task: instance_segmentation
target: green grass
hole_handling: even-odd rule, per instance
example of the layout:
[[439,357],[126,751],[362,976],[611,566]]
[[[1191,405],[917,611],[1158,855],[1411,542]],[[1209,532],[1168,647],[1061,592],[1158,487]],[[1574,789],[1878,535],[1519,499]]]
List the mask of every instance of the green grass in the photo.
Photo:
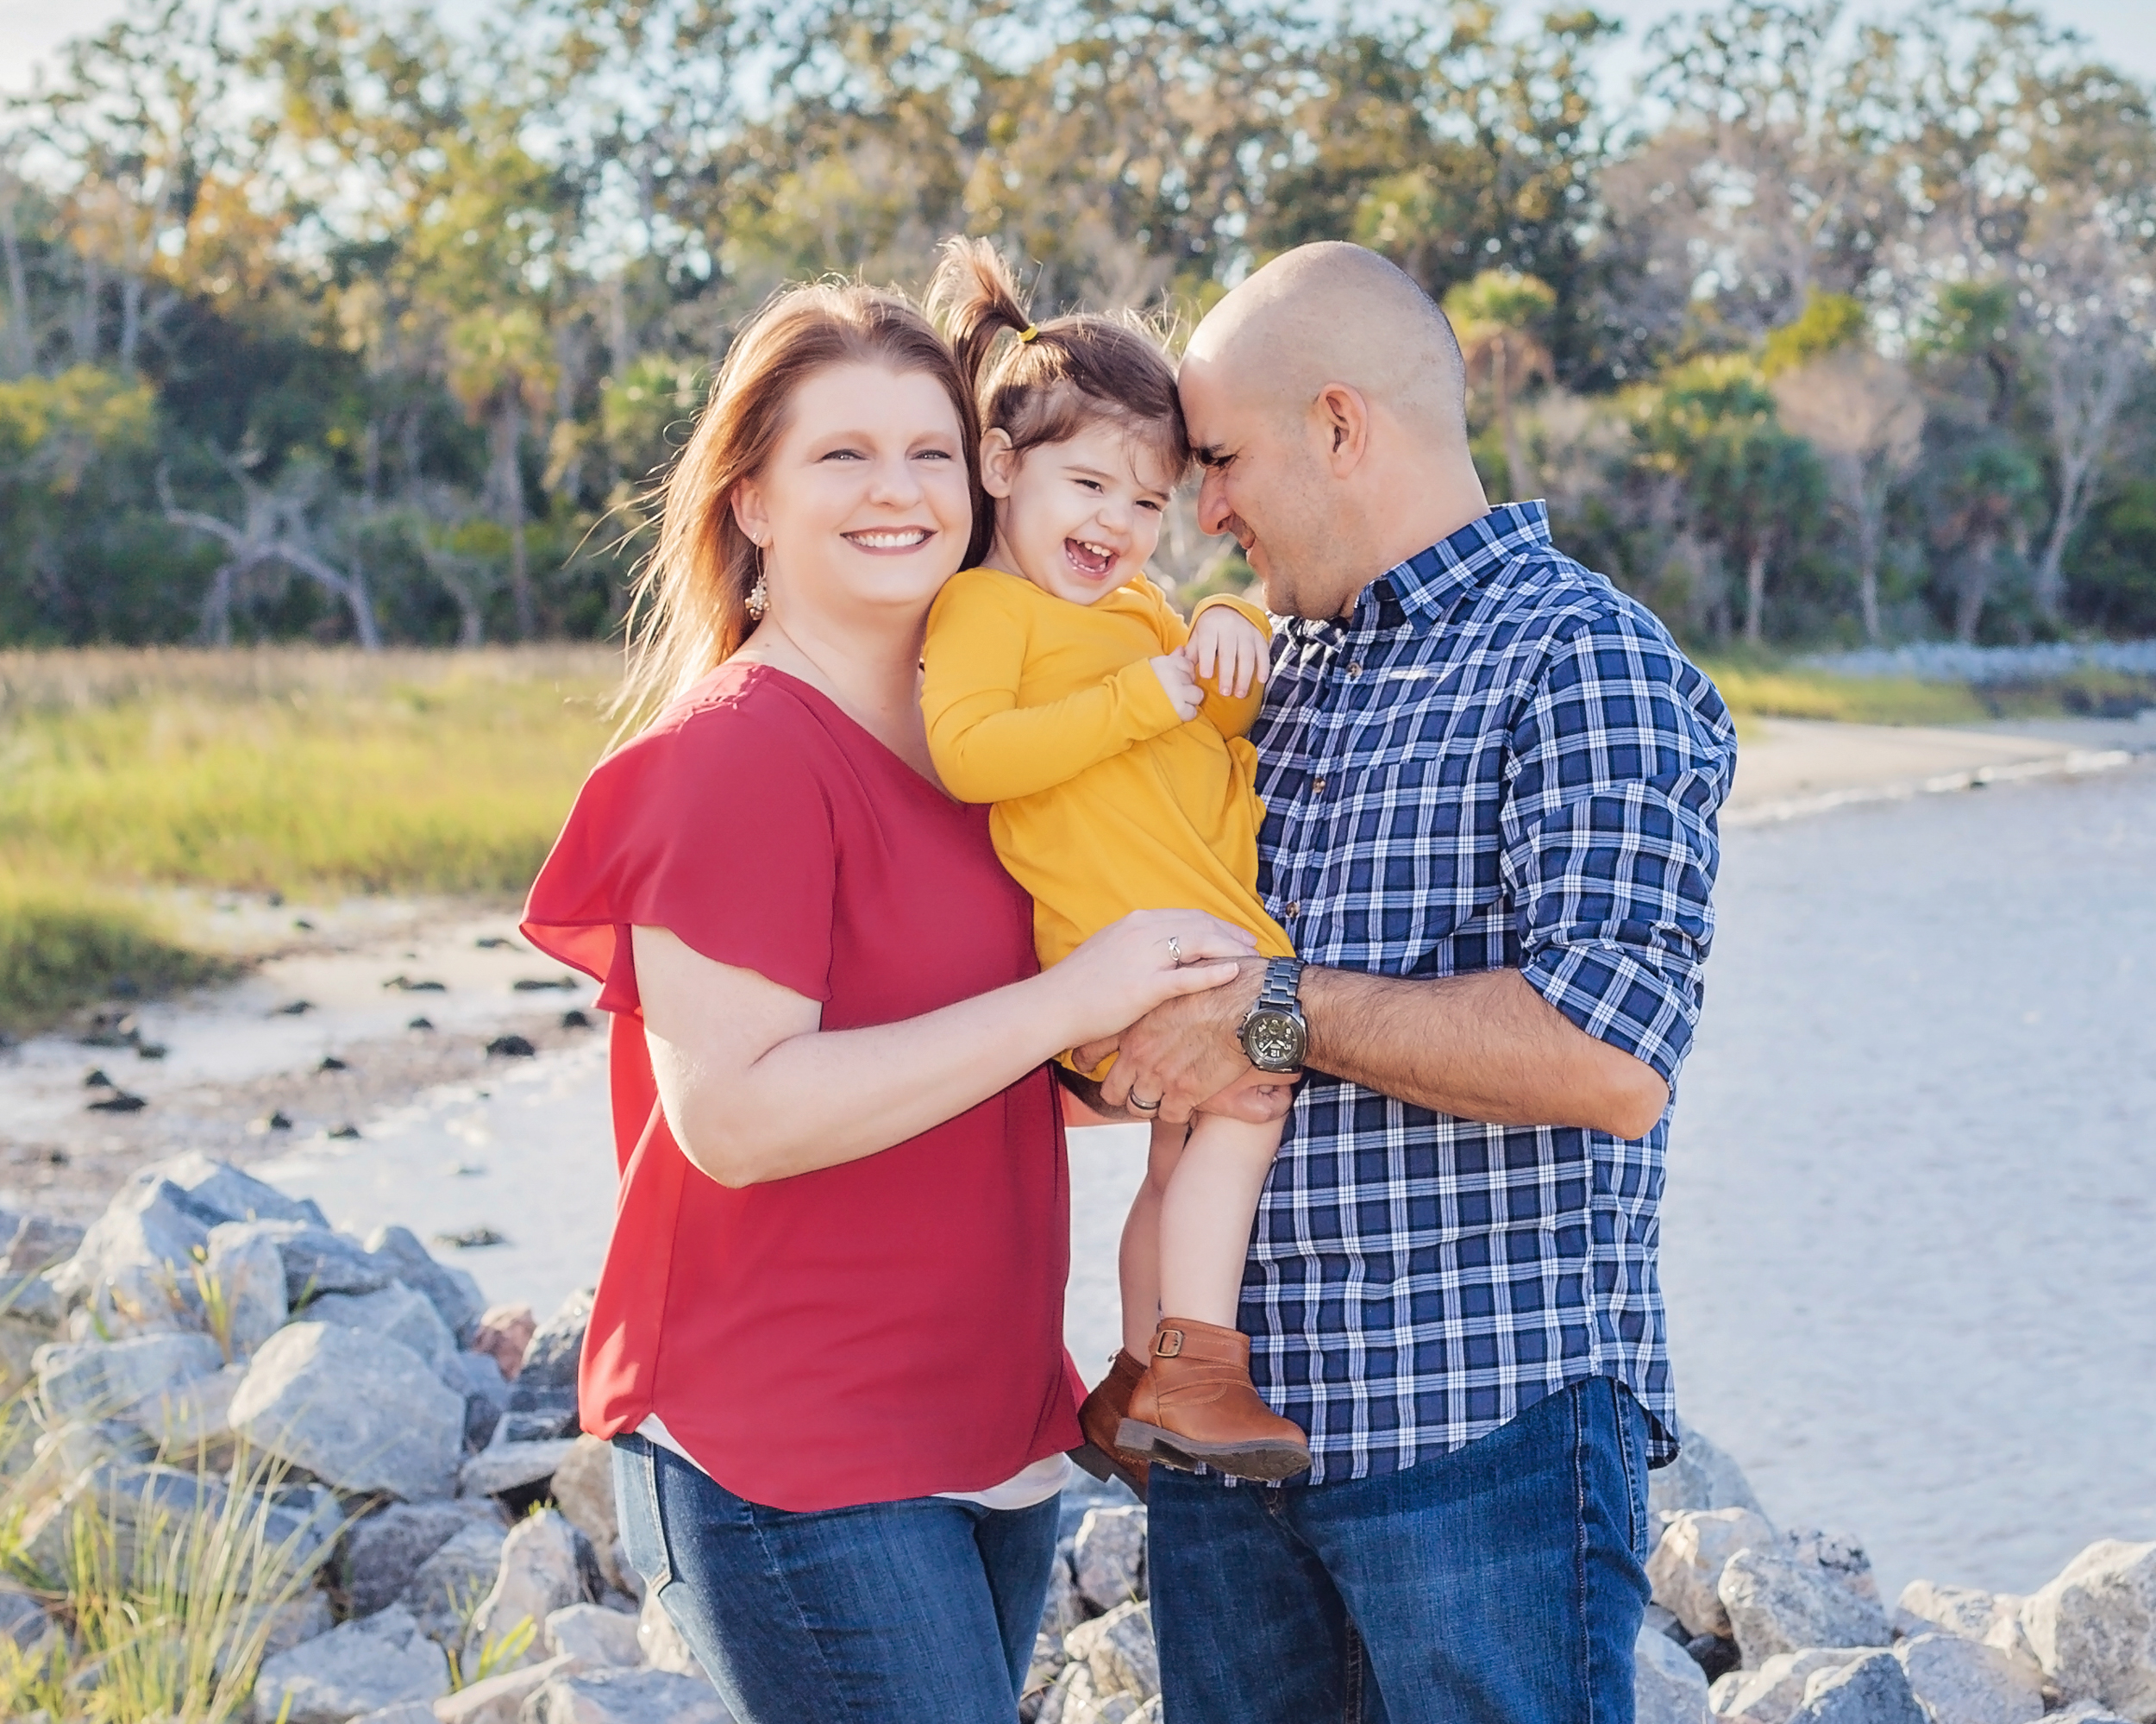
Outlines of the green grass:
[[1756,717],[1779,717],[1890,725],[1924,725],[1978,722],[1994,715],[1965,684],[1925,681],[1912,678],[1881,679],[1846,677],[1764,660],[1709,658],[1700,661],[1739,723]]
[[210,961],[144,906],[142,887],[170,887],[309,893],[354,891],[514,899],[527,887],[611,730],[599,710],[617,682],[614,655],[601,649],[545,649],[454,654],[296,651],[0,654],[0,1023],[24,1028],[104,994],[122,977],[148,993],[201,979]]

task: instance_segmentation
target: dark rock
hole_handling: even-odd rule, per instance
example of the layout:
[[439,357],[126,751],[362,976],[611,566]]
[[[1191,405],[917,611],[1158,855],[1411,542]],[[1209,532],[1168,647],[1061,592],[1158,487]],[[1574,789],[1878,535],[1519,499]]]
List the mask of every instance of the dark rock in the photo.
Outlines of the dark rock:
[[148,1105],[144,1098],[127,1092],[116,1089],[109,1097],[88,1103],[89,1110],[116,1113],[130,1113],[142,1110]]
[[492,1528],[498,1536],[505,1531],[499,1511],[489,1500],[465,1498],[417,1503],[395,1503],[352,1523],[344,1533],[334,1570],[349,1602],[349,1615],[366,1616],[387,1607],[404,1594],[424,1564],[453,1539],[473,1526]]
[[278,1007],[273,1015],[300,1016],[313,1009],[312,1002],[302,999],[293,1000]]
[[467,1454],[476,1454],[486,1448],[501,1422],[503,1409],[486,1396],[467,1394],[465,1403],[464,1447]]
[[423,1016],[417,1016],[409,1020],[407,1025],[408,1031],[431,1031],[436,1028],[429,1019]]
[[83,1088],[95,1089],[112,1089],[117,1087],[102,1068],[91,1069],[83,1081]]
[[317,1068],[318,1072],[332,1072],[349,1070],[348,1063],[335,1056],[324,1056]]
[[346,1121],[329,1130],[325,1135],[332,1140],[358,1140],[362,1137],[358,1126]]
[[484,1225],[454,1233],[435,1235],[435,1243],[455,1249],[477,1249],[507,1244],[508,1237],[489,1226]]
[[168,1050],[165,1044],[154,1043],[138,1043],[135,1050],[138,1058],[153,1061],[160,1061],[166,1057]]
[[281,1110],[274,1110],[260,1123],[265,1132],[281,1132],[292,1130],[293,1121]]
[[295,931],[309,932],[316,931],[317,925],[309,918],[302,917],[294,918],[293,926]]
[[521,950],[517,942],[509,937],[501,936],[484,936],[476,939],[475,947],[480,950]]
[[531,992],[561,990],[573,991],[578,987],[580,982],[573,977],[566,975],[560,977],[548,979],[521,978],[512,982],[512,992]]
[[401,974],[385,981],[382,985],[385,988],[404,992],[444,993],[448,991],[446,985],[438,980],[423,979],[415,980]]
[[1710,1683],[1723,1675],[1739,1667],[1740,1655],[1734,1639],[1710,1634],[1700,1634],[1683,1642],[1685,1651],[1700,1667]]
[[578,1428],[577,1377],[581,1350],[593,1302],[592,1291],[573,1293],[532,1338],[513,1385],[502,1435],[508,1440],[528,1441],[573,1435]]
[[560,1026],[566,1030],[586,1030],[592,1027],[592,1019],[582,1009],[572,1008],[563,1012]]
[[486,1044],[486,1052],[492,1056],[515,1057],[533,1056],[536,1050],[533,1044],[524,1037],[511,1032],[497,1037]]

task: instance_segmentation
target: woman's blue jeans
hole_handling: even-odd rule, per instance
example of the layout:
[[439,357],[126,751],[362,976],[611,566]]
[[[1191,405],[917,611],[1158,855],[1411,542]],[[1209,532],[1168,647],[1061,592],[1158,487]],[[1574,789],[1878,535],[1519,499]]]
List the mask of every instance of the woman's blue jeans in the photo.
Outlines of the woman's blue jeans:
[[754,1505],[729,1491],[679,1455],[631,1433],[614,1439],[613,1470],[625,1552],[743,1724],[838,1724],[838,1721],[933,1720],[937,1724],[1012,1724],[1049,1586],[1057,1532],[1056,1499],[1023,1510],[996,1511],[936,1496],[808,1513]]

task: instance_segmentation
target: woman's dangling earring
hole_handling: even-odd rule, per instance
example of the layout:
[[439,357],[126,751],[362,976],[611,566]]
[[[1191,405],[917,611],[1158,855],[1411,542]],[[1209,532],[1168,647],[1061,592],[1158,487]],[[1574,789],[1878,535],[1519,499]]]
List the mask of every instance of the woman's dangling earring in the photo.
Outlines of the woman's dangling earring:
[[751,620],[760,623],[768,607],[768,593],[763,569],[763,546],[758,542],[756,548],[758,567],[757,577],[746,599],[745,607]]

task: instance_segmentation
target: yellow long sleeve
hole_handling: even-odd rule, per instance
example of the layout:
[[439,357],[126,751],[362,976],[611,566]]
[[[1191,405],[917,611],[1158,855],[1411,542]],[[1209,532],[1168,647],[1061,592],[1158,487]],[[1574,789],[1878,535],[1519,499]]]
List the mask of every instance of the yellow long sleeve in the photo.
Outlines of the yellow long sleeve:
[[971,570],[954,578],[937,601],[924,650],[924,710],[932,758],[947,789],[961,800],[982,804],[1011,800],[1050,788],[1182,722],[1145,656],[1066,695],[1038,704],[1019,704],[1029,651],[1028,616],[996,583],[1015,578]]

